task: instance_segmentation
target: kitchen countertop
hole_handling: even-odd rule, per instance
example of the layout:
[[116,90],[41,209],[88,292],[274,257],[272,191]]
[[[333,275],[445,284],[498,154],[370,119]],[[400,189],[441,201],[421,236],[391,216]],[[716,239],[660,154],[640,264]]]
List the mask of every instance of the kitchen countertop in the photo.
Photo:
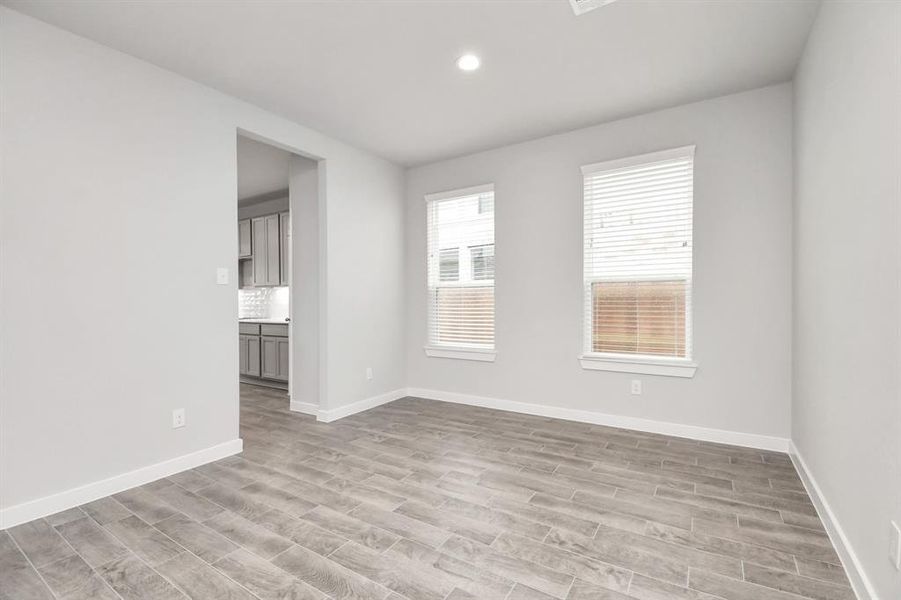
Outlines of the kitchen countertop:
[[269,324],[276,324],[287,325],[289,322],[283,319],[259,318],[239,318],[239,323]]

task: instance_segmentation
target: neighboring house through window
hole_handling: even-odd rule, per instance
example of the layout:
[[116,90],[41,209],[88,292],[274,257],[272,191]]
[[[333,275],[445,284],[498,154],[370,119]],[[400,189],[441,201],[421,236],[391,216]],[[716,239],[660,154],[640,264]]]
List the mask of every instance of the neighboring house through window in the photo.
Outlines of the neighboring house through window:
[[494,280],[494,244],[484,244],[486,245],[471,246],[468,248],[472,267],[472,280]]
[[443,282],[448,281],[459,281],[459,248],[453,248],[439,249],[439,280]]

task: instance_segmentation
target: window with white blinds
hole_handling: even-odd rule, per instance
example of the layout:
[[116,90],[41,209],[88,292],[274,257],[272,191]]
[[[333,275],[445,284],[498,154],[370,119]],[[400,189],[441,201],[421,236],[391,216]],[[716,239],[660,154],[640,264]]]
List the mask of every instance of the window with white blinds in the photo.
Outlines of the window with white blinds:
[[639,358],[665,360],[680,359],[688,362],[692,356],[691,317],[692,267],[693,163],[694,146],[639,156],[582,167],[584,178],[584,276],[585,352],[587,356],[617,359]]
[[494,193],[492,185],[481,186],[426,196],[427,212],[428,284],[429,305],[428,310],[428,348],[436,348],[479,351],[494,350],[494,232]]

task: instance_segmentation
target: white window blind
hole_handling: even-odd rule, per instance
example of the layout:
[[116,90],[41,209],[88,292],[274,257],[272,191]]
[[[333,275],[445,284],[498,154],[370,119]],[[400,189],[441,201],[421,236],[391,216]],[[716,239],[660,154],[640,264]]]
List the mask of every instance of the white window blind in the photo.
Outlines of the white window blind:
[[426,196],[427,209],[428,281],[429,307],[429,346],[481,350],[494,349],[494,186],[487,185]]
[[691,323],[692,260],[693,166],[694,147],[690,146],[631,158],[589,165],[582,168],[584,177],[584,272],[585,352],[590,355],[684,359],[692,358]]

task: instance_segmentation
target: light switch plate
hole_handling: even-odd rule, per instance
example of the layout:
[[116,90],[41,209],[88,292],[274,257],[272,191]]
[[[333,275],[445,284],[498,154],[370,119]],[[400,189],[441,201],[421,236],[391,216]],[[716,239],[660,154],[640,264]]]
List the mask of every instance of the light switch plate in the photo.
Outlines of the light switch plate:
[[891,541],[890,546],[890,559],[896,570],[901,570],[901,529],[897,523],[891,521],[891,533],[890,537]]
[[216,280],[217,284],[222,285],[227,285],[229,282],[229,272],[228,268],[224,267],[219,267],[216,271]]

